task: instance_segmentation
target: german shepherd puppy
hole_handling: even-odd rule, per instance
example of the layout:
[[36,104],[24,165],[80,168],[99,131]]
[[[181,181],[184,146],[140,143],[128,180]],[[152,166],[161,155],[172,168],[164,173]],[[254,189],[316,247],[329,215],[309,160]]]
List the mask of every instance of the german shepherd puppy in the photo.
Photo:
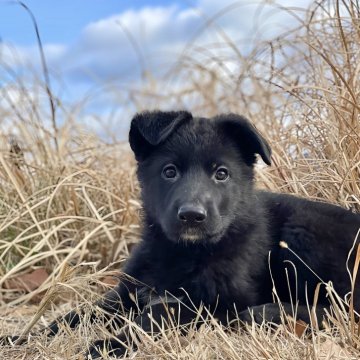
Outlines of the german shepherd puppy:
[[[129,136],[130,145],[137,161],[144,215],[142,239],[125,265],[124,272],[130,277],[123,280],[97,304],[115,324],[122,324],[122,318],[131,311],[136,314],[135,322],[148,332],[154,332],[155,325],[150,321],[149,312],[157,323],[171,319],[181,324],[189,324],[198,315],[193,308],[202,306],[226,325],[233,319],[280,322],[281,314],[278,304],[273,303],[273,287],[282,303],[284,311],[292,315],[291,301],[298,302],[297,317],[309,323],[306,297],[311,306],[316,286],[321,281],[332,281],[336,292],[343,297],[350,292],[350,281],[346,269],[347,258],[360,228],[360,215],[333,205],[311,201],[293,196],[254,190],[254,165],[257,153],[267,165],[271,164],[271,150],[269,144],[246,118],[233,114],[220,115],[210,119],[197,117],[186,111],[170,112],[155,111],[137,114],[132,120]],[[103,347],[116,356],[122,356],[127,349],[129,328],[125,326],[114,338],[97,341],[87,354],[94,358],[100,357]],[[74,311],[50,324],[49,334],[56,334],[62,321],[74,328],[81,320],[82,315]],[[318,299],[317,314],[322,317],[329,303],[322,288]],[[355,309],[360,310],[360,297],[354,296]],[[354,263],[354,254],[349,259],[350,269]],[[303,262],[291,252],[289,248],[301,258]],[[355,294],[360,285],[357,280]],[[95,310],[90,317],[95,320]]]

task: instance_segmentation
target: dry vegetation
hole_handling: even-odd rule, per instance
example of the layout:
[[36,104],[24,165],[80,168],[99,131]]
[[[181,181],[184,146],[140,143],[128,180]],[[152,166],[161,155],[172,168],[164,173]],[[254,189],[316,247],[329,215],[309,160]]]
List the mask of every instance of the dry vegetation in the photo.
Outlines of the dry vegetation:
[[[75,306],[89,306],[95,297],[94,289],[104,291],[139,237],[139,204],[134,162],[126,144],[107,144],[77,120],[77,108],[68,108],[47,89],[47,80],[25,83],[15,77],[9,64],[0,64],[12,80],[1,88],[0,127],[1,146],[0,159],[0,334],[21,333],[32,325],[33,316],[37,314],[34,330],[49,323],[51,319]],[[195,37],[181,55],[177,64],[163,80],[143,82],[142,87],[127,89],[133,109],[185,107],[197,114],[208,115],[231,111],[246,115],[253,120],[273,146],[273,167],[258,171],[259,186],[340,204],[355,211],[360,211],[360,5],[358,0],[338,1],[328,0],[313,4],[305,11],[272,5],[276,11],[292,13],[293,29],[269,41],[252,41],[250,52],[242,53],[243,44],[230,39],[218,29],[220,41],[205,49],[197,45]],[[345,306],[334,300],[334,310],[328,321],[327,330],[304,332],[297,326],[295,330],[286,322],[274,330],[263,324],[230,333],[214,323],[184,337],[173,331],[168,333],[157,343],[144,334],[140,352],[130,354],[129,359],[360,359],[359,327]],[[67,330],[51,341],[37,336],[27,345],[1,348],[1,359],[79,359],[78,351],[87,347],[92,339],[106,336],[106,331],[100,325],[93,329],[85,323],[71,335]],[[214,20],[233,9],[236,3],[206,22],[203,32],[214,25]],[[44,96],[57,108],[50,113],[44,104]],[[217,55],[220,47],[224,55]],[[13,95],[16,90],[16,103]]]

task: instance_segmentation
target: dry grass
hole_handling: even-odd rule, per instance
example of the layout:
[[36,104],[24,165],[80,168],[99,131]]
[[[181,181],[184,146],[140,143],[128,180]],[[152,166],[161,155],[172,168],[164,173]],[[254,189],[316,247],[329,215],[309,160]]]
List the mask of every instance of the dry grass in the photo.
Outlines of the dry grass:
[[[0,104],[1,137],[0,168],[0,333],[23,333],[37,312],[39,319],[35,328],[48,324],[51,319],[75,306],[89,306],[95,297],[94,290],[105,289],[100,283],[120,267],[119,262],[128,256],[130,248],[139,238],[139,204],[133,157],[125,144],[107,144],[76,120],[78,108],[68,108],[58,99],[52,99],[58,108],[48,111],[43,99],[50,95],[48,83],[37,80],[29,84],[16,78],[0,89],[3,100]],[[242,53],[242,45],[232,40],[219,31],[219,41],[204,49],[193,40],[180,57],[178,63],[164,79],[127,90],[134,109],[185,107],[197,114],[208,115],[231,111],[248,116],[271,142],[274,154],[272,168],[258,170],[259,185],[265,188],[333,202],[356,211],[360,210],[360,6],[357,0],[347,1],[327,0],[310,6],[306,12],[273,6],[278,11],[292,13],[293,29],[271,40],[252,42],[250,52]],[[326,331],[305,333],[300,336],[286,322],[274,331],[263,325],[229,333],[214,323],[183,338],[175,332],[167,333],[158,343],[143,334],[142,349],[128,358],[141,359],[360,359],[358,327],[351,313],[334,300],[334,310]],[[43,338],[33,338],[28,345],[2,348],[2,359],[79,359],[78,350],[86,348],[91,340],[107,335],[103,327],[92,328],[85,323],[71,335],[66,331],[51,341]],[[50,276],[40,287],[30,291],[14,288],[11,281],[38,268],[45,269]],[[11,80],[13,72],[7,64],[0,64]],[[209,19],[204,30],[214,25],[214,19]],[[224,55],[217,55],[220,47]],[[336,294],[329,290],[335,300]]]

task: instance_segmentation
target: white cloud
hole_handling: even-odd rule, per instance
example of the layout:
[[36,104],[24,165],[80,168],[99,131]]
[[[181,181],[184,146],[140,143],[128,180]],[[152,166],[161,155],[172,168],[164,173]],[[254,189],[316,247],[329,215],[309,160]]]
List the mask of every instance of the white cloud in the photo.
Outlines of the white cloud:
[[[225,0],[198,0],[197,7],[181,9],[176,5],[152,7],[148,6],[135,10],[128,10],[122,13],[88,24],[73,44],[45,44],[44,48],[49,66],[54,71],[74,81],[82,82],[107,81],[119,78],[131,80],[139,76],[142,64],[155,75],[162,71],[166,70],[166,66],[173,63],[190,40],[194,39],[195,43],[210,49],[222,40],[218,25],[233,42],[254,35],[254,24],[260,28],[259,36],[266,37],[272,35],[276,30],[273,23],[283,24],[291,18],[285,11],[274,11],[275,5],[267,5],[264,9],[259,6],[260,2]],[[17,48],[19,62],[32,62],[35,66],[39,66],[39,55],[37,46],[25,48]],[[298,5],[303,6],[310,0],[279,0],[277,4],[292,6]],[[214,14],[219,14],[210,25],[205,25]],[[263,13],[257,16],[261,8]],[[268,23],[267,28],[263,23]]]
[[178,55],[194,31],[199,20],[193,10],[180,11],[175,5],[167,7],[146,7],[139,10],[130,10],[90,24],[83,30],[78,40],[70,47],[62,60],[73,72],[77,72],[83,76],[92,75],[99,78],[112,79],[126,75],[139,75],[140,65],[153,72],[157,72],[159,64],[172,60]]

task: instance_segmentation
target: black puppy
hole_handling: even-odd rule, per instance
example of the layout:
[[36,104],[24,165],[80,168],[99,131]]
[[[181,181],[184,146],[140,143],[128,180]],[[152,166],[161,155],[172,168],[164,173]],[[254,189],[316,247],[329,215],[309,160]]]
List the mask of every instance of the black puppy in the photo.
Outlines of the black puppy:
[[[248,308],[252,310],[256,321],[268,320],[280,322],[279,306],[273,303],[273,283],[286,311],[291,313],[291,296],[299,302],[297,313],[299,318],[309,322],[306,299],[312,304],[314,292],[319,280],[332,281],[338,294],[343,297],[350,291],[350,283],[346,268],[346,260],[360,227],[360,216],[336,206],[307,200],[287,195],[258,191],[253,188],[254,177],[253,166],[258,153],[269,166],[271,151],[269,145],[246,118],[234,114],[220,115],[210,119],[194,117],[189,112],[144,112],[133,117],[129,137],[130,145],[136,157],[144,211],[143,238],[126,264],[124,272],[137,281],[125,279],[98,304],[107,314],[113,314],[112,321],[121,325],[120,318],[131,311],[137,315],[134,321],[149,333],[154,327],[148,316],[149,311],[157,322],[171,317],[181,324],[189,323],[196,315],[192,308],[203,305],[224,323],[237,317],[245,321],[251,320]],[[115,334],[113,339],[98,341],[90,351],[93,358],[100,356],[101,349],[105,347],[120,357],[126,349],[121,343],[127,343],[128,328],[124,327],[120,334]],[[55,334],[59,329],[59,323],[66,320],[73,328],[80,320],[82,315],[72,312],[50,325],[50,333]],[[329,304],[322,290],[317,304],[319,315]],[[308,268],[286,248],[279,247],[280,240],[285,242],[307,263]],[[355,309],[360,310],[360,299],[355,296]],[[285,269],[288,266],[289,288]],[[350,268],[354,263],[354,258],[350,257]],[[165,305],[170,304],[172,311]]]

